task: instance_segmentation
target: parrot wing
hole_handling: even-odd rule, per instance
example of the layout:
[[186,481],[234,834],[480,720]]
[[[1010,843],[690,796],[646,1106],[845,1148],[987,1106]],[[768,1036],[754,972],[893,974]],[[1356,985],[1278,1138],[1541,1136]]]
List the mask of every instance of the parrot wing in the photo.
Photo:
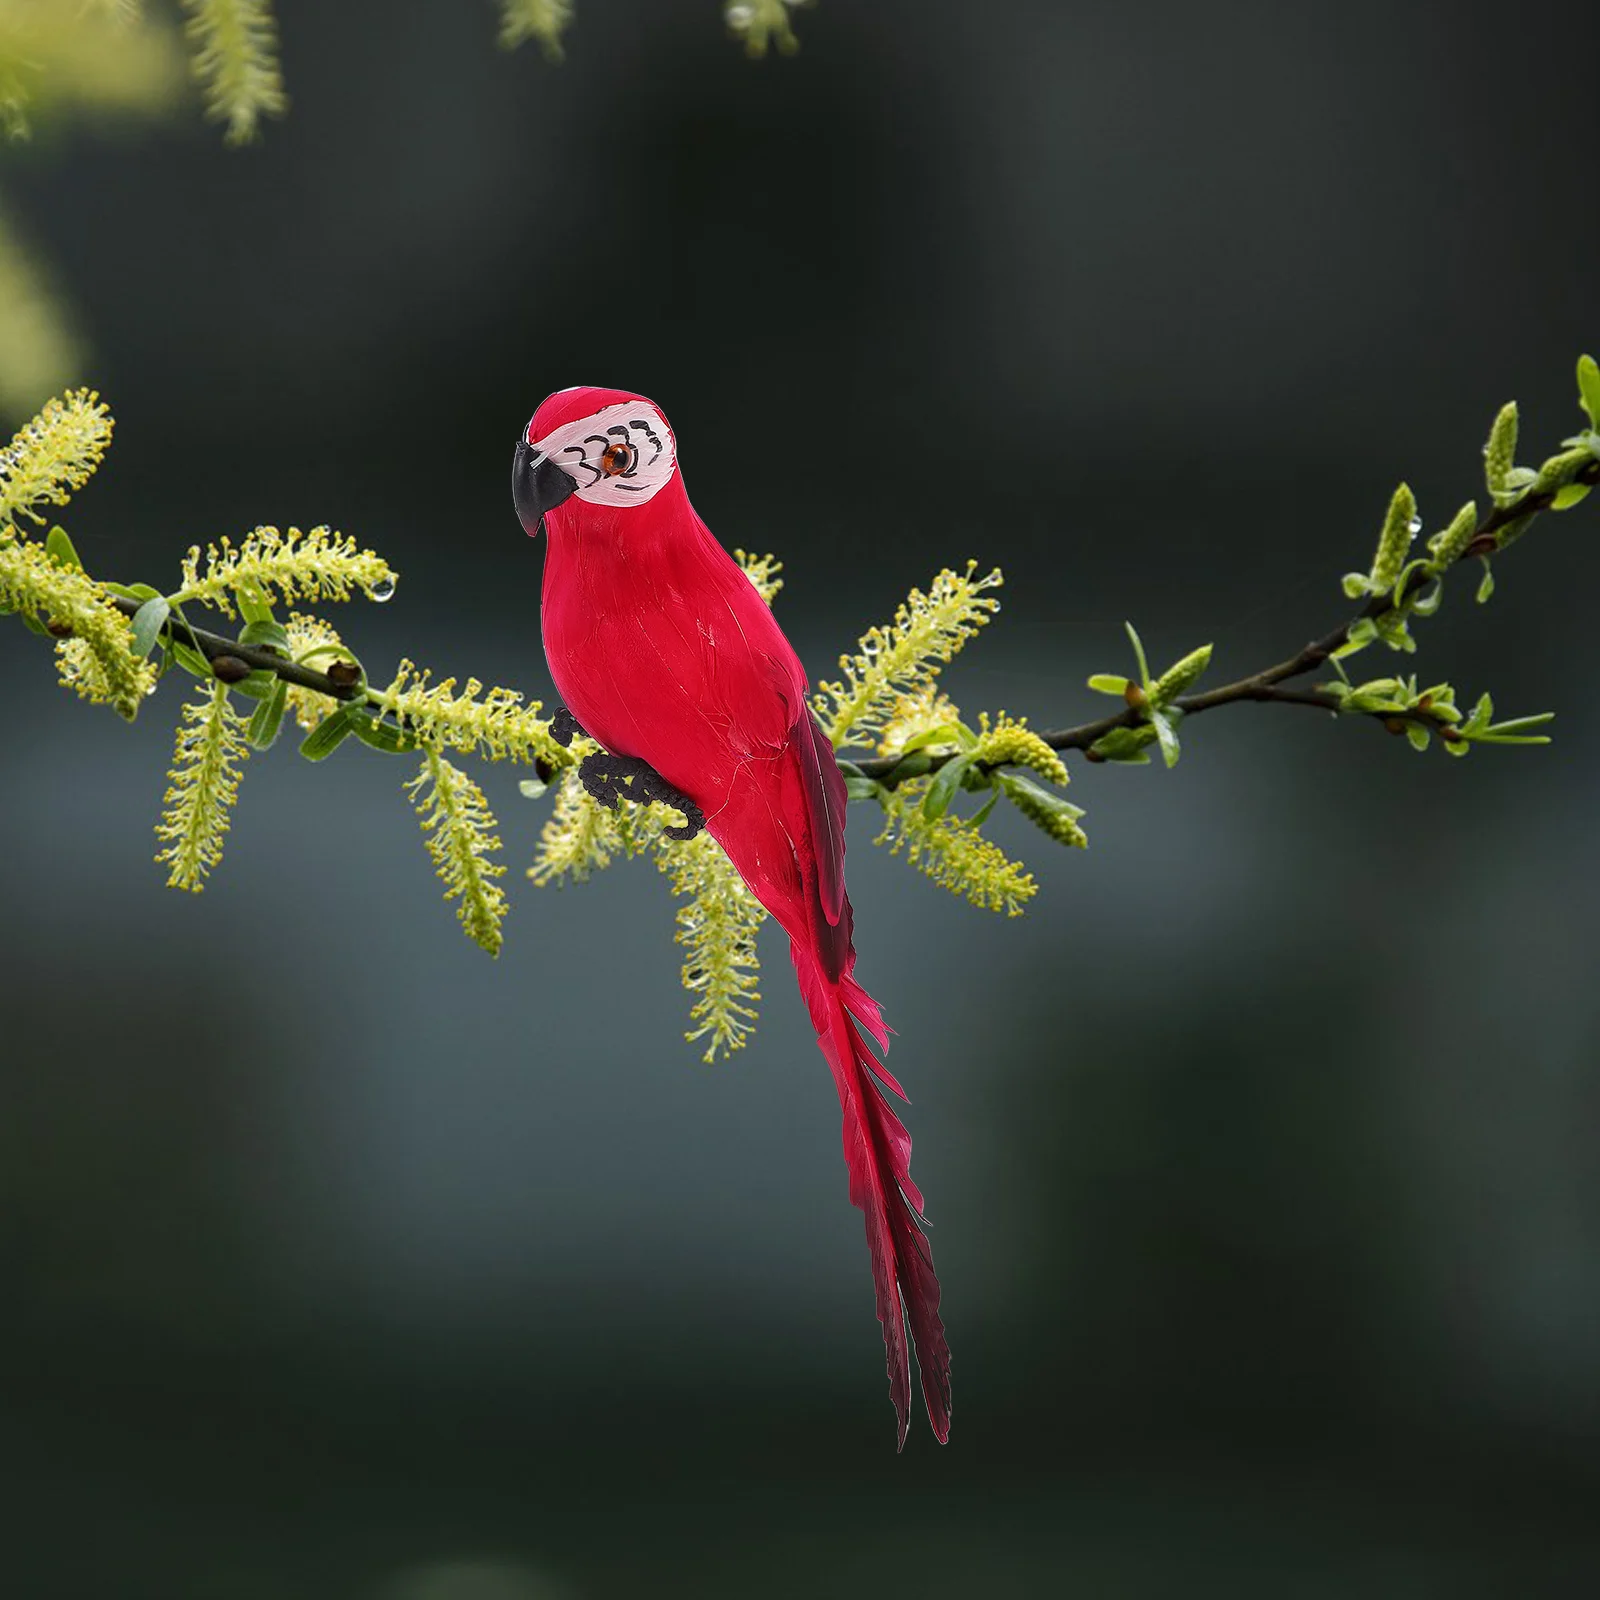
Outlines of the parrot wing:
[[[807,702],[805,673],[789,649],[782,655],[764,651],[765,679],[756,693],[776,692],[782,703],[785,730],[780,746],[798,770],[804,814],[789,825],[790,841],[802,863],[802,877],[810,879],[811,917],[821,963],[830,980],[853,966],[852,918],[845,888],[844,868],[847,791],[831,744]],[[747,730],[764,720],[753,703],[749,679],[743,680],[745,705],[732,708],[735,719]],[[810,873],[803,860],[807,835],[810,841]]]
[[817,861],[818,891],[825,920],[831,926],[839,924],[845,905],[844,865],[845,843],[845,818],[849,796],[832,747],[810,707],[803,707],[790,736],[799,757]]

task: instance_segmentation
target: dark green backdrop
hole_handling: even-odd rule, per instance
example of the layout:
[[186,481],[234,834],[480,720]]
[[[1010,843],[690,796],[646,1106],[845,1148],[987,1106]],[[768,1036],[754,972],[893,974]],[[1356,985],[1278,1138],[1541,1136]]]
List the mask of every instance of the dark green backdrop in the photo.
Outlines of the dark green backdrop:
[[[1504,562],[1492,607],[1455,588],[1424,638],[1424,671],[1560,717],[1556,746],[1454,761],[1293,709],[1239,708],[1192,725],[1180,769],[1074,769],[1094,848],[1069,857],[1012,817],[994,828],[1043,880],[1027,919],[991,920],[850,837],[861,973],[895,1023],[955,1349],[956,1431],[939,1451],[920,1422],[897,1460],[859,1218],[847,1205],[835,1101],[775,940],[755,1046],[710,1070],[687,1048],[665,888],[642,863],[560,896],[521,886],[499,964],[466,945],[441,901],[391,762],[358,748],[315,770],[283,750],[251,766],[224,868],[197,901],[168,893],[149,857],[176,703],[162,698],[132,732],[63,696],[38,640],[1,628],[0,1324],[5,1591],[22,1597],[461,1600],[698,1596],[1569,1596],[1600,1586],[1600,1167],[1592,622],[1600,513],[1548,520]],[[1125,616],[1164,659],[1212,638],[1220,673],[1254,670],[1331,625],[1401,475],[1435,526],[1480,485],[1479,445],[1495,406],[1516,394],[1535,453],[1573,428],[1572,358],[1597,344],[1592,8],[1534,0],[1505,15],[1441,5],[820,4],[796,60],[744,61],[709,6],[581,0],[564,67],[495,52],[489,6],[280,3],[293,115],[240,154],[194,117],[118,139],[83,130],[3,151],[7,194],[83,312],[119,436],[70,525],[92,569],[159,576],[189,543],[264,522],[332,522],[386,552],[404,574],[394,604],[349,615],[347,635],[375,666],[401,655],[547,693],[536,622],[541,551],[518,531],[505,489],[512,436],[547,390],[580,382],[638,387],[673,418],[694,502],[722,538],[787,560],[781,616],[814,675],[937,568],[972,557],[1007,569],[1004,615],[950,676],[958,699],[1056,724],[1091,714],[1084,675],[1120,665]],[[545,811],[490,772],[514,866],[526,864]],[[913,434],[936,445],[914,478],[861,466]]]

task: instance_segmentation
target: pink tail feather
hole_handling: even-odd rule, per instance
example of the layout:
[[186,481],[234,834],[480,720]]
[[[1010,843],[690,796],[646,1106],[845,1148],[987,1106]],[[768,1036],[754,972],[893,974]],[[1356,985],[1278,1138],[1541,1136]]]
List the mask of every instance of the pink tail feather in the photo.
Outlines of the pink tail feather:
[[862,1027],[886,1050],[889,1033],[876,1003],[847,971],[831,982],[816,959],[796,943],[793,952],[798,978],[824,1055],[832,1069],[841,1104],[843,1145],[850,1178],[850,1200],[864,1215],[876,1289],[877,1313],[884,1334],[891,1399],[897,1414],[899,1448],[903,1449],[910,1422],[910,1380],[907,1329],[918,1360],[922,1390],[932,1429],[941,1443],[947,1442],[950,1426],[950,1354],[938,1312],[940,1291],[926,1234],[923,1199],[909,1173],[911,1138],[888,1101],[879,1081],[904,1100],[905,1092],[869,1050],[860,1031]]

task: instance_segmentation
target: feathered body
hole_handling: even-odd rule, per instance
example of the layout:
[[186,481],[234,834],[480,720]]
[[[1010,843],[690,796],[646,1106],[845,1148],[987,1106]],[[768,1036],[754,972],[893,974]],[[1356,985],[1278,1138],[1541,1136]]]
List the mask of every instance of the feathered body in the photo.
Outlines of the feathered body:
[[[611,754],[641,758],[703,809],[707,826],[758,899],[789,935],[799,985],[839,1092],[851,1200],[865,1214],[891,1391],[903,1446],[911,1403],[906,1328],[915,1344],[929,1419],[941,1442],[949,1433],[949,1353],[938,1313],[939,1287],[922,1227],[923,1201],[909,1174],[911,1140],[880,1086],[904,1093],[865,1045],[862,1029],[886,1049],[887,1032],[876,1004],[854,979],[853,917],[844,884],[846,790],[830,745],[809,708],[807,676],[767,605],[694,511],[676,471],[644,504],[609,505],[571,498],[548,512],[541,626],[548,663],[558,691],[583,728]],[[544,401],[527,431],[531,442],[612,405],[643,399],[622,390],[564,390]]]

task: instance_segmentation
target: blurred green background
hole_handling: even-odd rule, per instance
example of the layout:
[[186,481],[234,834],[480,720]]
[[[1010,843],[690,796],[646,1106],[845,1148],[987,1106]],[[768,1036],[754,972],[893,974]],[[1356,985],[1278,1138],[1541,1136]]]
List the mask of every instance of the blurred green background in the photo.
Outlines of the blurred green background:
[[[1043,880],[1026,919],[988,919],[870,848],[871,817],[851,821],[860,972],[895,1024],[955,1355],[956,1429],[941,1451],[920,1419],[897,1459],[859,1216],[847,1204],[835,1098],[773,937],[756,1043],[713,1069],[686,1045],[668,896],[644,862],[560,895],[520,888],[498,965],[465,943],[441,901],[391,761],[358,747],[315,771],[282,749],[250,766],[223,869],[197,901],[168,893],[150,859],[176,704],[164,696],[132,730],[63,696],[39,640],[0,628],[3,902],[0,936],[1,1589],[16,1596],[592,1600],[629,1596],[1577,1596],[1600,1592],[1600,1003],[1594,949],[1599,725],[1587,679],[1600,532],[1588,506],[1547,520],[1505,561],[1486,610],[1458,583],[1422,636],[1421,671],[1560,718],[1550,749],[1419,757],[1373,728],[1249,706],[1192,724],[1179,770],[1074,767],[1093,849],[1069,856],[1011,816],[993,825]],[[1364,563],[1394,481],[1409,478],[1432,528],[1480,486],[1479,446],[1495,407],[1518,396],[1533,460],[1576,426],[1571,362],[1597,343],[1592,7],[1531,0],[1510,16],[1436,4],[1311,6],[829,0],[800,15],[800,56],[747,62],[707,6],[581,0],[563,66],[495,51],[489,6],[279,3],[291,115],[236,152],[191,110],[137,129],[51,124],[0,154],[7,203],[76,309],[118,441],[68,522],[91,571],[161,581],[187,545],[264,522],[331,522],[382,550],[404,574],[395,603],[339,619],[375,671],[400,655],[548,695],[536,613],[542,551],[517,529],[504,480],[514,433],[548,390],[585,382],[642,389],[672,417],[693,501],[722,539],[787,561],[780,616],[815,678],[914,584],[969,556],[1006,568],[1005,612],[949,674],[958,700],[1060,725],[1093,714],[1085,674],[1121,668],[1125,616],[1164,661],[1209,638],[1227,677],[1280,658],[1345,615],[1338,574]],[[485,779],[520,870],[546,813],[494,770]],[[915,472],[869,469],[911,437]]]

